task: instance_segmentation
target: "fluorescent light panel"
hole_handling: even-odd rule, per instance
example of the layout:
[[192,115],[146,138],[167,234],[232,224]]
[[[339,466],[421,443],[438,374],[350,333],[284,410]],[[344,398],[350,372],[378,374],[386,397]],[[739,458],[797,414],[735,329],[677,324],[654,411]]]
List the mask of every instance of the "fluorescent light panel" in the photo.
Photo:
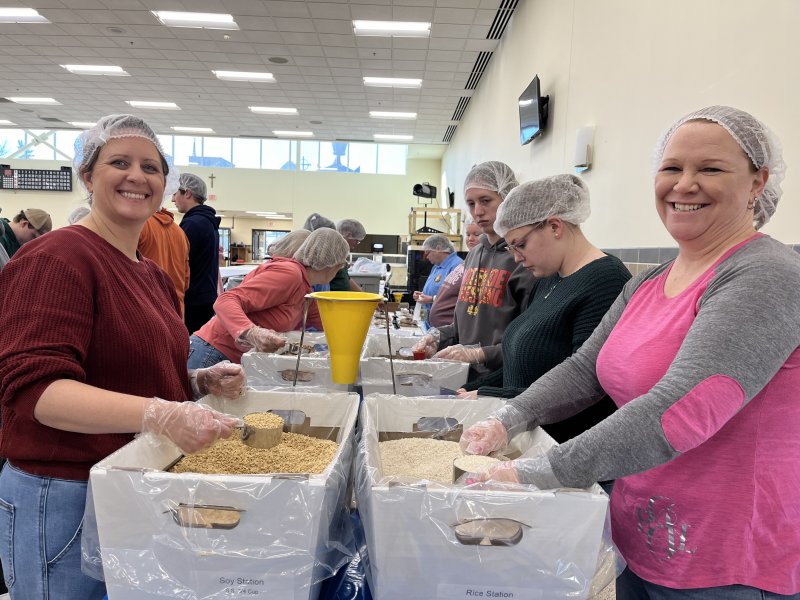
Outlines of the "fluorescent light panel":
[[6,97],[6,99],[16,103],[23,104],[53,105],[60,105],[61,103],[52,98],[42,97]]
[[252,106],[248,106],[249,110],[254,113],[261,114],[289,115],[297,115],[299,110],[295,108],[283,107],[270,107]]
[[412,120],[417,118],[417,112],[405,112],[383,111],[370,111],[369,113],[371,118],[382,119],[403,119]]
[[138,101],[134,100],[124,101],[131,106],[138,108],[151,109],[176,110],[181,110],[175,103],[171,102]]
[[277,136],[284,137],[310,137],[314,135],[314,133],[310,131],[295,131],[273,130],[273,134]]
[[237,30],[241,29],[230,14],[216,13],[183,12],[177,11],[150,11],[157,17],[160,22],[166,26],[174,27]]
[[383,87],[416,88],[420,88],[422,83],[422,79],[410,78],[371,77],[363,77],[364,86]]
[[427,22],[378,21],[364,20],[353,20],[354,34],[358,36],[414,37],[429,37],[431,24]]
[[212,70],[212,73],[218,78],[222,80],[235,81],[264,82],[269,82],[274,83],[275,79],[272,73],[264,72],[252,72],[234,71]]
[[1,119],[0,120],[0,125],[16,125],[16,124],[9,120]]
[[49,23],[50,21],[38,13],[35,9],[29,8],[0,8],[0,23]]
[[377,140],[398,141],[409,141],[413,140],[413,135],[388,134],[374,134],[373,138]]
[[82,128],[90,128],[96,125],[96,122],[95,122],[70,121],[69,124],[75,126],[73,127]]
[[214,133],[214,130],[212,128],[204,127],[177,126],[171,126],[171,129],[177,132],[183,132],[206,133]]
[[125,76],[130,76],[121,66],[84,65],[59,65],[74,74],[87,75]]

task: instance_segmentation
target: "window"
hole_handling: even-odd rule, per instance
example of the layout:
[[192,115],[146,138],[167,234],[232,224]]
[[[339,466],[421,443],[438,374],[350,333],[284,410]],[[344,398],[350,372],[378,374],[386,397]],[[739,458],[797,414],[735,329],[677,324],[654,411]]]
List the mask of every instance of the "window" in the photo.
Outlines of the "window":
[[253,262],[262,261],[268,256],[267,249],[270,244],[274,243],[286,235],[290,231],[286,230],[268,230],[252,229],[252,240]]
[[[24,130],[18,129],[0,129],[0,157],[7,157],[9,156],[25,145],[25,134]],[[21,158],[30,158],[27,156],[22,156]]]
[[408,146],[401,144],[377,144],[378,156],[377,165],[377,172],[383,174],[393,174],[404,175],[406,172],[406,163]]
[[276,140],[264,139],[262,142],[262,153],[261,168],[265,169],[286,170],[297,170],[296,159],[298,143],[296,141],[284,140]]
[[55,133],[55,145],[59,152],[56,153],[56,160],[72,160],[75,154],[75,143],[81,132],[75,131],[62,130]]
[[232,141],[232,163],[237,168],[244,168],[259,169],[261,166],[261,139],[248,139],[234,138]]

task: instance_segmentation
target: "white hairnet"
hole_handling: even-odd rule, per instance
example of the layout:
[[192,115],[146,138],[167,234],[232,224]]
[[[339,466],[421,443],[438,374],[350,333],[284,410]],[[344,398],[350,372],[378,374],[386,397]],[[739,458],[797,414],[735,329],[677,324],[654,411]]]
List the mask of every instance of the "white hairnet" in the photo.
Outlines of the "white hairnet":
[[293,257],[296,252],[305,240],[307,239],[311,232],[304,229],[292,231],[267,247],[267,253],[271,256],[285,257],[289,258]]
[[75,155],[73,163],[79,182],[85,187],[81,174],[92,169],[101,148],[111,139],[134,137],[146,139],[153,143],[161,157],[165,176],[165,187],[161,205],[179,189],[179,170],[170,164],[155,133],[145,121],[136,116],[128,114],[115,114],[103,117],[92,127],[81,133],[75,143]]
[[331,220],[315,212],[310,215],[309,216],[304,223],[303,228],[309,231],[313,231],[320,228],[325,227],[333,229],[337,229],[335,223]]
[[90,213],[90,208],[87,206],[78,206],[72,210],[69,214],[67,218],[68,223],[71,225],[76,223]]
[[454,253],[456,249],[450,240],[444,234],[434,234],[424,240],[422,247],[424,251],[432,251]]
[[509,166],[502,162],[498,161],[488,161],[473,166],[466,177],[464,185],[464,192],[471,188],[477,188],[484,189],[498,193],[504,200],[507,195],[518,183],[513,171]]
[[363,240],[366,235],[366,231],[363,225],[358,220],[352,219],[343,219],[336,224],[336,228],[339,233],[346,238],[360,241]]
[[349,245],[342,235],[333,229],[321,228],[310,233],[310,234],[295,253],[294,258],[307,267],[316,270],[321,270],[331,267],[345,264],[350,250]]
[[724,128],[742,148],[756,169],[767,167],[769,174],[767,182],[763,192],[756,200],[754,208],[754,222],[756,229],[760,229],[772,216],[783,193],[780,185],[785,176],[786,166],[783,159],[781,142],[769,128],[747,112],[728,106],[715,105],[704,108],[686,115],[674,123],[661,138],[657,146],[654,162],[654,173],[658,168],[666,146],[670,138],[679,127],[689,121],[700,120],[707,120],[718,124]]
[[527,225],[541,222],[550,217],[557,217],[566,222],[577,224],[584,222],[590,216],[589,190],[586,184],[580,177],[570,174],[562,174],[524,183],[513,189],[503,203],[498,207],[494,226],[495,232],[504,237],[511,230]]

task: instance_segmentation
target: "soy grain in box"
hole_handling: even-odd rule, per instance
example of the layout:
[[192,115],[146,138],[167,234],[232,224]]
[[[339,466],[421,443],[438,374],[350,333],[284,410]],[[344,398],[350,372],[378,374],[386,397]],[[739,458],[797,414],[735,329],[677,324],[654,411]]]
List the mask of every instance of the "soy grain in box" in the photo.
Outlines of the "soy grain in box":
[[138,438],[93,467],[90,475],[103,569],[110,600],[134,600],[170,598],[214,600],[232,598],[277,598],[295,600],[317,598],[322,580],[346,560],[337,549],[347,545],[336,533],[349,518],[348,480],[352,464],[358,395],[336,392],[320,394],[285,391],[263,392],[250,390],[244,398],[232,401],[208,397],[203,401],[219,410],[239,416],[273,409],[291,423],[288,430],[335,441],[340,445],[330,465],[320,474],[282,475],[210,475],[164,472],[182,453],[169,441],[154,442],[152,435]]
[[[365,531],[370,563],[369,582],[375,600],[470,600],[477,597],[522,600],[585,599],[604,588],[615,575],[614,553],[608,526],[608,497],[597,484],[588,490],[538,490],[529,486],[466,487],[384,476],[378,445],[383,440],[436,435],[442,439],[458,441],[461,431],[504,404],[500,399],[411,398],[376,394],[365,398],[360,411],[361,435],[356,454],[355,482],[358,505]],[[513,436],[512,444],[516,452],[540,454],[556,443],[539,428]]]

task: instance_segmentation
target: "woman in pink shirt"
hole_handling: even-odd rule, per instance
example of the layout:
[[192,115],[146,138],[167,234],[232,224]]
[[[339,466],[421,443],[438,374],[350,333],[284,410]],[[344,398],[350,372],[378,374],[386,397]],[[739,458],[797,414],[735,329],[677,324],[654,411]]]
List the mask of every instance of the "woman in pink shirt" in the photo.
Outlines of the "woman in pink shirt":
[[227,360],[239,363],[243,352],[253,348],[261,352],[273,352],[283,347],[287,339],[280,333],[295,329],[302,319],[305,295],[311,292],[311,285],[328,283],[345,264],[350,250],[347,241],[335,230],[322,228],[310,233],[291,259],[277,256],[261,265],[247,275],[241,285],[224,293],[214,304],[215,316],[190,338],[189,368],[206,367]]
[[619,409],[593,428],[537,458],[510,461],[490,472],[489,479],[523,482],[542,488],[585,487],[598,480],[616,479],[611,501],[612,537],[629,566],[617,580],[617,599],[729,599],[800,598],[800,447],[800,301],[800,255],[757,231],[774,214],[785,168],[779,143],[769,129],[749,114],[731,107],[713,106],[684,116],[666,132],[656,155],[655,194],[657,213],[680,249],[675,260],[640,274],[628,283],[591,337],[575,355],[543,376],[501,410],[466,430],[461,442],[469,453],[485,454],[502,448],[518,427],[551,423],[584,409],[608,393]]

